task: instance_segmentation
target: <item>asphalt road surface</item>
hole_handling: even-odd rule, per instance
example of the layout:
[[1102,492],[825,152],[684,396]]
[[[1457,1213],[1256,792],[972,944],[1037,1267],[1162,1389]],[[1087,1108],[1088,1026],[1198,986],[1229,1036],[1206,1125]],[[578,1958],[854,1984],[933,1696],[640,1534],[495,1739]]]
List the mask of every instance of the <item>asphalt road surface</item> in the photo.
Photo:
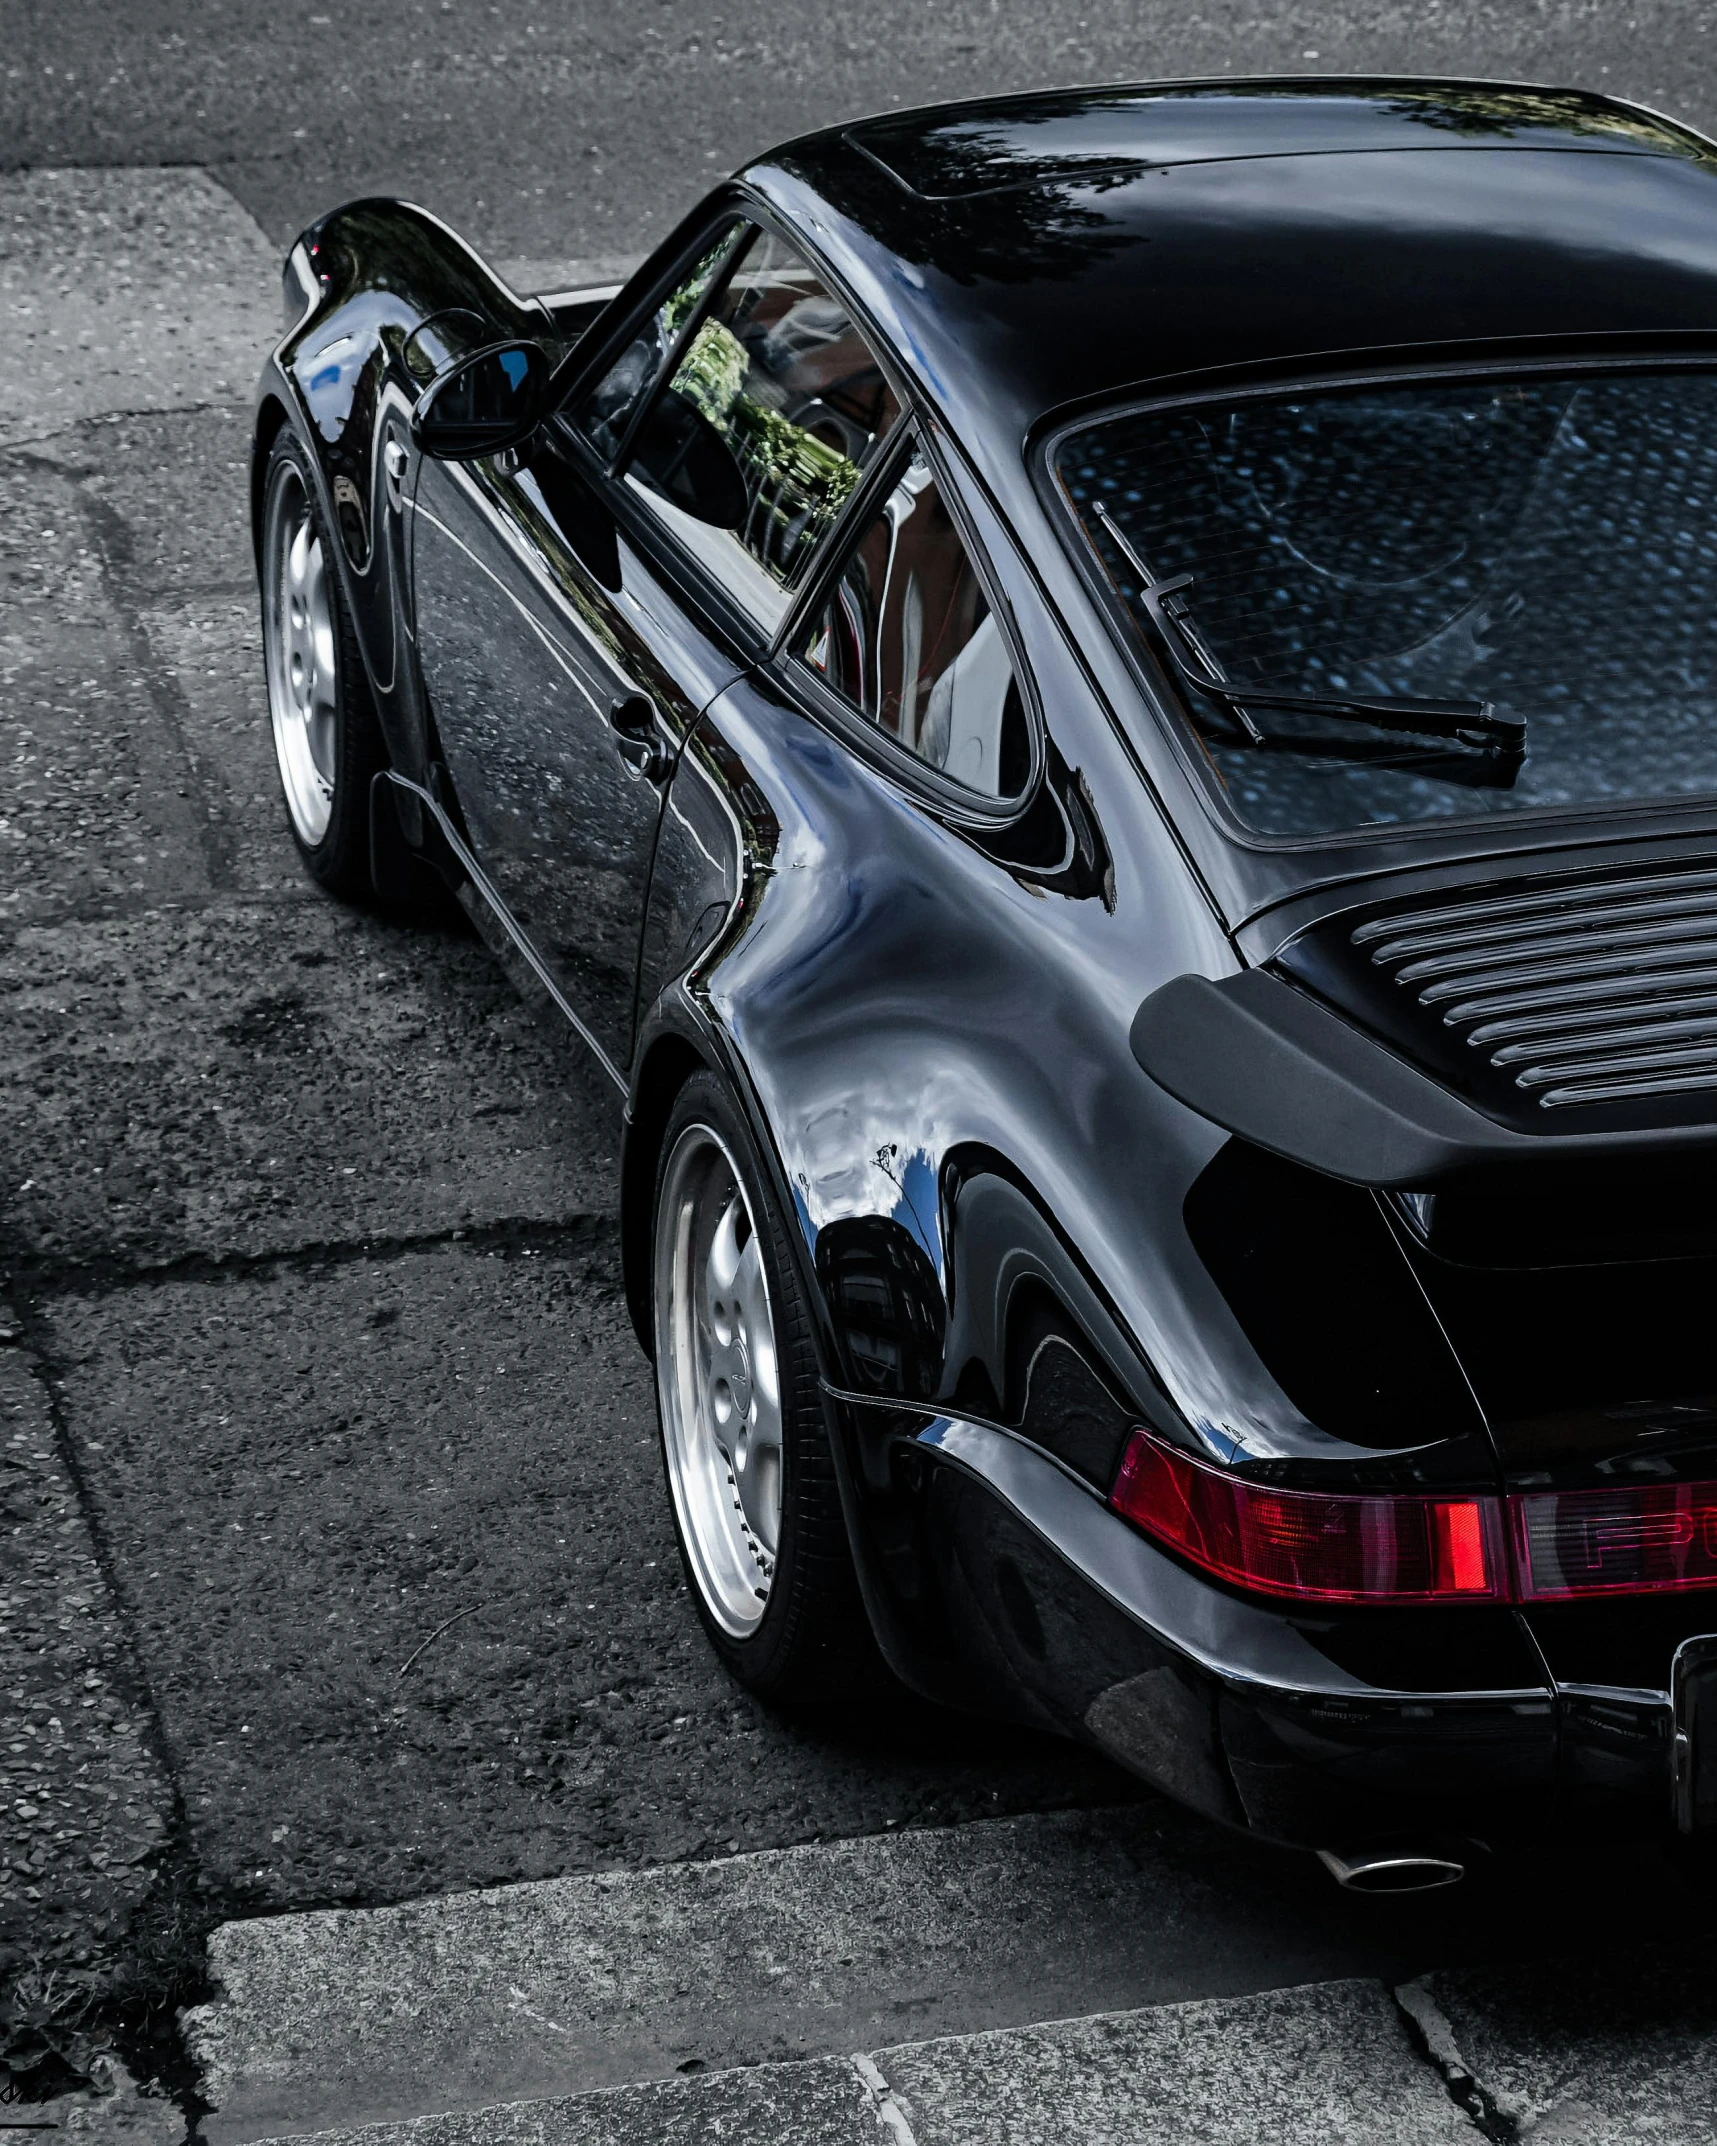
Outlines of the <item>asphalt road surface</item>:
[[0,62],[0,160],[9,165],[197,166],[214,173],[282,245],[321,208],[366,191],[402,192],[432,207],[496,257],[559,260],[641,252],[696,200],[708,178],[793,133],[868,111],[997,89],[1113,79],[1299,71],[1394,70],[1571,82],[1614,90],[1707,124],[1717,122],[1717,51],[1710,38],[1713,9],[1698,0],[1349,0],[1345,6],[1224,4],[1214,0],[875,0],[810,8],[791,0],[616,0],[587,5],[474,0],[204,0],[8,0]]
[[[0,1277],[0,1947],[0,2053],[73,2078],[116,2027],[134,2067],[193,2091],[169,2008],[205,1995],[202,1939],[216,1924],[293,1909],[376,1906],[528,1879],[572,1879],[1044,1813],[1102,1811],[1150,1926],[1124,1958],[1101,1934],[1024,1945],[976,2010],[929,2013],[925,2032],[1065,2013],[1566,1950],[1580,1959],[1681,1933],[1709,1895],[1654,1855],[1508,1869],[1448,1903],[1386,1909],[1341,1897],[1317,1871],[1216,1834],[1075,1748],[913,1708],[785,1718],[754,1705],[717,1671],[683,1596],[660,1485],[650,1387],[616,1292],[613,1108],[573,1044],[523,1002],[469,937],[403,930],[321,899],[296,870],[269,764],[242,496],[249,384],[277,315],[277,253],[311,214],[354,193],[401,191],[440,212],[523,281],[635,257],[722,171],[787,133],[857,111],[1010,85],[1158,75],[1387,68],[1599,83],[1717,128],[1717,58],[1694,4],[1184,9],[1148,4],[704,8],[670,0],[559,8],[422,0],[306,9],[10,0],[0,45]],[[724,2027],[722,2062],[783,2053]],[[850,2036],[894,2041],[855,1997]],[[1645,1986],[1630,1967],[1595,2009]]]

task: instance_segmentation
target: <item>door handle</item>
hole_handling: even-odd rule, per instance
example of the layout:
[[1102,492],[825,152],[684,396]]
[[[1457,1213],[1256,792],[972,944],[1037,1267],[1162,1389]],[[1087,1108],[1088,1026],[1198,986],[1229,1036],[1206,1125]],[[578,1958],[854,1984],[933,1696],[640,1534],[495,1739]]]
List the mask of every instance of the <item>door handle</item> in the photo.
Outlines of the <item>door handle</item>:
[[613,697],[609,705],[609,722],[616,735],[622,757],[634,771],[653,781],[661,781],[671,765],[671,754],[659,734],[656,704],[648,694],[634,690]]

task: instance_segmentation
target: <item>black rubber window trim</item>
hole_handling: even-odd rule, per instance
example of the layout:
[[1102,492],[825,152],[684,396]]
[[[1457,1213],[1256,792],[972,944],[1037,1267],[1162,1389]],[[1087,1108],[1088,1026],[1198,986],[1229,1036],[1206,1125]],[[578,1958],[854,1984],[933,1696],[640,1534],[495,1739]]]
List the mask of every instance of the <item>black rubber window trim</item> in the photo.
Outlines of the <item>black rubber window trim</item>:
[[[813,703],[820,723],[953,820],[985,828],[1008,826],[1028,809],[1039,788],[1046,762],[1045,729],[1036,681],[1024,656],[1019,631],[994,569],[930,423],[907,404],[873,467],[843,510],[777,630],[769,652],[769,668],[796,704]],[[867,719],[817,676],[794,649],[867,531],[878,502],[891,492],[915,444],[927,462],[1006,641],[1027,726],[1030,763],[1024,783],[1015,795],[992,799],[944,775]]]

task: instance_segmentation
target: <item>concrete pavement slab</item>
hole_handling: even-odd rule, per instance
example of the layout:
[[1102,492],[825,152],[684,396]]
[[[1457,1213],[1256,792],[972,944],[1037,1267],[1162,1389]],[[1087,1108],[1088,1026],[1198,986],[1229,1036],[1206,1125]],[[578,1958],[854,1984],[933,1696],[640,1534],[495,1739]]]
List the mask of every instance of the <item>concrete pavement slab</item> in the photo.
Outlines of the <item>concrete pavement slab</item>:
[[547,1224],[610,1208],[619,1114],[574,1039],[525,1007],[474,938],[402,927],[321,900],[174,909],[22,929],[0,943],[0,1236],[13,1260],[60,1269],[76,1261],[158,1265],[191,1255],[234,1259],[325,1243],[399,1238],[514,1219]]
[[918,2146],[1117,2146],[1261,2146],[1478,2146],[1479,2134],[1414,2050],[1388,1992],[1375,1982],[1348,1980],[1219,2002],[1189,2003],[880,2051],[875,2057]]
[[[1498,2113],[1537,2146],[1707,2146],[1717,2135],[1717,1971],[1703,1943],[1561,1961],[1529,1969],[1444,1972],[1428,1977],[1426,1989],[1446,2020],[1459,2056]],[[1706,1918],[1688,1902],[1694,1924],[1702,1928]]]
[[1233,1999],[1185,2003],[891,2047],[843,2057],[762,2066],[315,2133],[315,2146],[738,2146],[1072,2146],[1386,2146],[1476,2146],[1481,2135],[1418,2056],[1387,1991],[1373,1981],[1348,1980]]
[[245,401],[269,342],[281,333],[280,251],[227,191],[199,169],[37,170],[0,174],[0,346],[8,355],[0,381],[0,446],[50,436],[81,420],[114,411],[159,411]]

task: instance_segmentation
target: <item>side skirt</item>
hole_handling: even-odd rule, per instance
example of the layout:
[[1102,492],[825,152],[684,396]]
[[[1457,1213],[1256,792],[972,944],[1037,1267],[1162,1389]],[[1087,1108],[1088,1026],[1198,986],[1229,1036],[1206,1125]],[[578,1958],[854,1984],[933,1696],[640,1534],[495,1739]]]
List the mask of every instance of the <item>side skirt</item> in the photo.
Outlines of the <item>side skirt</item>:
[[[396,854],[391,844],[407,849],[395,807],[400,800],[390,799],[384,804],[377,793],[384,783],[414,803],[425,818],[424,851],[454,886],[467,885],[492,918],[514,951],[623,1097],[629,1093],[628,1081],[567,999],[432,792],[390,769],[377,774],[372,789],[372,843],[379,891],[385,892],[379,874],[396,870]],[[376,831],[379,815],[391,821],[393,834],[377,841]]]

